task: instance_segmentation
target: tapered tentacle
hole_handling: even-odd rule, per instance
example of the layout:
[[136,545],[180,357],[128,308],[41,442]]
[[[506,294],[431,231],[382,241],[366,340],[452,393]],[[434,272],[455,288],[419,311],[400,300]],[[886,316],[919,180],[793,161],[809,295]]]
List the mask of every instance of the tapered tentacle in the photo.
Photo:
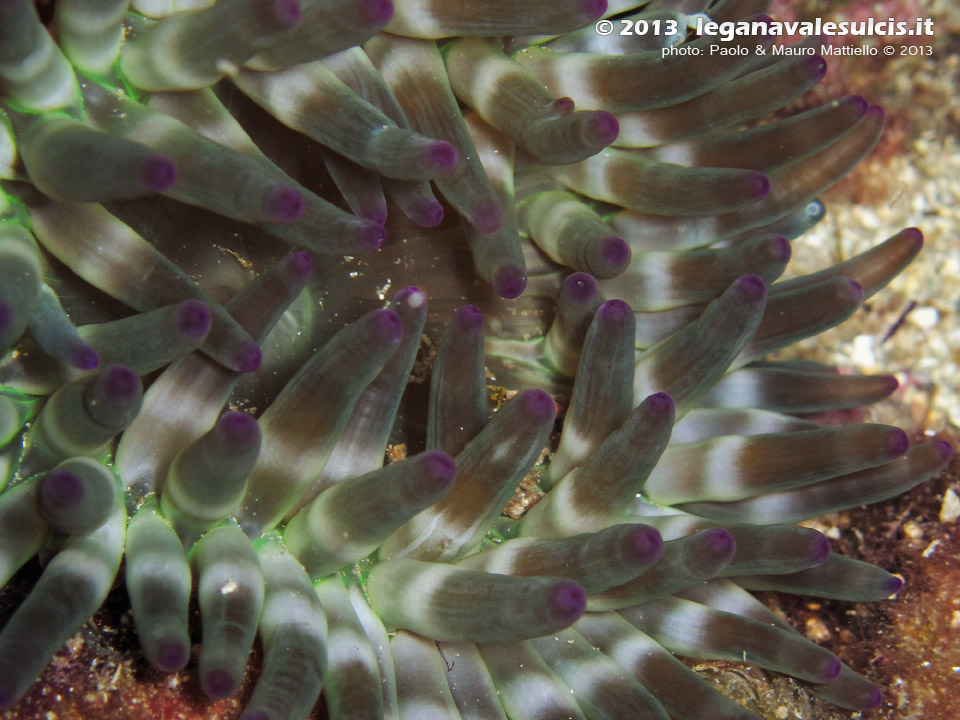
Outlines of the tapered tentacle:
[[404,389],[417,355],[428,307],[425,293],[416,287],[407,287],[398,292],[390,306],[403,324],[403,336],[393,355],[359,397],[348,421],[336,443],[322,472],[307,491],[303,493],[295,506],[294,511],[304,507],[324,489],[345,479],[359,476],[381,467],[384,455]]
[[[66,117],[48,114],[28,120],[24,116],[13,115],[17,132],[18,150],[33,184],[48,196],[58,200],[70,202],[94,202],[141,197],[169,190],[177,181],[177,164],[170,158],[136,142],[104,133]],[[100,157],[100,162],[89,163],[90,156]]]
[[159,513],[155,502],[148,502],[133,516],[128,527],[125,550],[125,580],[141,647],[149,662],[156,668],[164,672],[175,672],[181,670],[189,659],[191,645],[188,630],[188,604],[191,588],[190,570],[180,540],[170,525]]
[[626,270],[630,262],[631,254],[629,246],[620,238],[615,236],[612,229],[602,221],[598,215],[572,193],[560,191],[545,191],[525,200],[517,209],[520,224],[541,250],[557,263],[602,279],[615,277]]
[[107,467],[89,458],[73,457],[59,464],[39,481],[37,492],[37,509],[51,530],[67,535],[78,535],[91,532],[101,525],[113,514],[117,500],[116,479]]
[[320,578],[345,565],[349,565],[369,555],[384,540],[416,514],[439,500],[451,488],[456,470],[453,459],[441,452],[432,451],[341,482],[326,490],[292,518],[283,531],[284,543],[314,578]]
[[39,19],[33,2],[29,0],[11,0],[0,5],[0,45],[5,49],[0,57],[0,96],[32,111],[44,111],[65,108],[75,112],[80,104],[76,78],[68,62]]
[[455,704],[462,720],[507,720],[501,697],[501,692],[495,683],[476,646],[470,643],[443,643],[437,645],[445,662],[447,682]]
[[[572,377],[577,370],[585,338],[592,321],[605,299],[594,277],[586,273],[575,272],[564,279],[556,298],[556,313],[545,337],[543,354],[545,361],[564,375]],[[622,313],[622,306],[613,304],[605,315],[609,315],[611,319],[619,317]]]
[[617,301],[611,301],[600,307],[604,310],[596,313],[586,335],[569,406],[565,415],[563,429],[558,447],[542,476],[540,485],[546,489],[553,487],[571,470],[584,464],[610,434],[614,432],[627,418],[633,402],[633,341],[634,331],[632,314]]
[[889,396],[899,385],[892,375],[865,376],[840,374],[828,372],[805,372],[775,365],[743,368],[727,375],[700,400],[704,408],[722,407],[727,408],[754,408],[786,413],[811,413],[852,408],[872,404]]
[[398,708],[401,717],[430,717],[439,720],[458,720],[459,714],[446,681],[446,667],[438,649],[436,642],[416,634],[400,630],[390,639],[390,649],[396,667]]
[[133,308],[142,312],[192,299],[201,300],[212,313],[212,327],[203,347],[217,361],[238,372],[249,372],[258,368],[261,360],[259,347],[222,307],[209,298],[187,275],[130,228],[112,216],[100,206],[91,204],[62,204],[47,200],[36,199],[29,205],[33,227],[43,246],[88,282]]
[[693,168],[651,160],[640,155],[619,149],[608,148],[579,163],[558,168],[554,173],[565,185],[588,197],[624,207],[632,211],[657,215],[684,216],[706,216],[722,213],[748,212],[765,198],[771,190],[771,180],[761,172],[750,170],[700,167]]
[[236,508],[242,499],[246,480],[255,462],[261,448],[261,434],[256,419],[240,411],[229,411],[222,416],[211,430],[179,452],[170,465],[160,499],[163,513],[181,539],[184,548],[188,548],[207,530]]
[[14,705],[47,665],[53,655],[92,615],[103,602],[111,588],[123,554],[126,514],[119,496],[113,512],[104,523],[91,532],[71,537],[46,567],[40,579],[0,632],[0,708],[7,709]]
[[419,134],[396,126],[388,117],[351,90],[320,60],[270,73],[243,71],[233,80],[243,92],[286,125],[310,137],[359,164],[391,177],[410,179],[431,179],[450,172],[458,160],[454,148],[443,140],[434,140],[430,133]]
[[542,577],[517,577],[466,570],[449,565],[405,559],[392,559],[376,565],[368,577],[367,591],[372,605],[387,627],[406,628],[440,641],[509,642],[552,633],[573,623],[583,613],[585,597],[583,589],[572,580]]
[[661,252],[651,251],[634,254],[629,266],[620,276],[599,283],[606,295],[626,300],[635,309],[642,312],[653,312],[712,301],[738,278],[746,273],[754,274],[770,284],[781,275],[791,256],[790,243],[783,236],[765,236],[746,240],[731,248],[690,250],[681,252]]
[[[213,426],[240,375],[196,353],[173,363],[151,386],[145,396],[142,410],[122,437],[116,453],[116,462],[128,494],[134,499],[142,497],[165,481],[170,464],[181,448],[200,437]],[[225,306],[230,315],[260,343],[264,339],[303,288],[313,270],[313,261],[305,252],[295,252],[282,259],[241,289]]]
[[605,0],[534,0],[525,4],[522,9],[507,0],[496,0],[485,7],[485,12],[480,14],[467,2],[446,2],[442,0],[394,0],[395,12],[392,21],[385,28],[388,32],[420,38],[441,38],[455,36],[489,36],[560,33],[578,28],[602,15],[608,6]]
[[205,695],[215,699],[226,697],[236,692],[243,678],[247,659],[257,630],[264,599],[264,580],[258,557],[246,536],[234,525],[224,525],[205,534],[194,547],[190,556],[196,575],[197,596],[201,612],[203,636],[199,660],[200,683]]
[[642,574],[629,582],[588,598],[587,607],[590,612],[627,608],[650,599],[666,596],[716,576],[732,561],[736,551],[736,542],[731,534],[721,529],[707,529],[685,537],[664,543],[663,553],[659,562]]
[[[355,404],[365,389],[395,352],[403,334],[403,323],[396,314],[388,310],[379,310],[367,314],[337,334],[299,370],[258,421],[264,438],[263,448],[249,477],[247,489],[239,514],[241,525],[251,536],[272,527],[288,513],[326,463],[337,439],[349,420]],[[327,402],[321,406],[314,402],[313,393],[322,388]]]
[[[713,131],[759,117],[783,107],[802,95],[818,83],[826,72],[826,64],[821,56],[785,60],[762,70],[744,76],[700,96],[679,104],[637,112],[617,114],[621,132],[613,144],[622,147],[645,147],[667,143]],[[722,163],[698,161],[698,164],[731,167]]]
[[549,164],[563,164],[581,161],[610,144],[617,135],[618,125],[614,117],[605,111],[573,112],[572,102],[567,98],[556,98],[546,91],[541,83],[521,65],[510,59],[495,45],[485,40],[470,38],[457,40],[443,49],[444,60],[453,91],[462,102],[475,109],[483,120],[502,132],[533,158]]
[[121,71],[130,81],[143,90],[187,90],[207,87],[217,81],[231,68],[248,60],[259,51],[269,46],[278,36],[295,27],[302,20],[299,0],[224,0],[197,12],[175,14],[155,23],[141,22],[124,44],[120,60]]
[[450,491],[439,501],[410,520],[385,541],[381,549],[381,556],[448,561],[467,554],[482,538],[540,454],[552,429],[555,416],[555,404],[547,393],[537,390],[528,390],[517,396],[501,408],[486,426],[456,457],[457,479]]
[[45,353],[74,369],[87,371],[96,369],[100,364],[100,356],[94,347],[87,343],[71,322],[55,293],[46,285],[41,285],[35,304],[25,331]]
[[97,75],[105,73],[118,57],[123,35],[123,21],[130,4],[129,0],[67,0],[56,5],[55,12],[58,41],[63,52],[74,66],[86,74]]
[[124,366],[116,365],[107,368],[94,377],[78,380],[66,385],[51,397],[27,433],[21,471],[24,476],[49,468],[70,457],[80,455],[98,458],[105,452],[107,443],[129,425],[140,409],[142,398],[142,385],[136,375]]
[[386,0],[301,0],[301,21],[290,31],[245,63],[247,67],[257,70],[272,70],[313,61],[361,44],[374,35],[390,20],[393,14],[393,2]]
[[384,703],[381,691],[381,678],[376,655],[350,602],[349,596],[340,579],[335,577],[319,583],[314,587],[325,614],[333,620],[329,626],[327,640],[327,663],[324,687],[324,697],[331,720],[384,720]]
[[320,695],[325,673],[328,623],[312,584],[302,567],[283,547],[282,542],[275,536],[268,536],[261,541],[257,553],[264,576],[265,587],[263,607],[258,626],[264,652],[263,669],[246,708],[240,716],[240,720],[260,720],[267,718],[282,720],[295,720],[308,714]]
[[637,401],[654,392],[663,391],[672,396],[678,408],[678,414],[682,414],[725,373],[729,364],[756,332],[766,303],[766,287],[760,278],[748,275],[738,279],[719,298],[708,305],[699,318],[641,355],[636,364],[634,394]]
[[502,574],[521,576],[535,575],[568,577],[581,585],[588,596],[631,580],[657,561],[662,551],[662,539],[655,529],[647,525],[625,525],[614,526],[593,534],[584,534],[556,540],[515,539],[502,544],[493,549],[468,556],[457,562],[459,567]]
[[365,49],[380,73],[391,88],[414,130],[427,136],[441,139],[449,143],[455,150],[456,163],[449,173],[435,180],[436,187],[452,206],[472,225],[483,233],[491,233],[501,226],[503,212],[495,191],[484,173],[455,99],[447,81],[439,51],[434,43],[414,39],[380,35],[368,42]]
[[690,503],[682,506],[686,511],[719,521],[727,520],[757,523],[794,522],[862,505],[881,501],[897,495],[924,481],[944,468],[953,456],[953,448],[943,440],[916,445],[908,450],[905,456],[884,464],[830,479],[797,489],[765,494],[759,497],[728,503]]
[[871,602],[889,598],[903,587],[903,580],[873,565],[861,561],[831,553],[825,562],[815,567],[794,573],[779,575],[765,575],[733,576],[734,581],[746,588],[772,590],[857,602]]
[[187,300],[178,304],[107,323],[78,327],[79,337],[92,347],[96,349],[103,364],[123,364],[140,376],[146,375],[195,350],[203,343],[211,328],[212,314],[206,305],[198,300]]
[[431,399],[428,409],[426,448],[440,450],[455,456],[483,429],[487,415],[486,389],[483,370],[484,354],[483,315],[477,306],[467,305],[457,310],[441,336],[431,378]]
[[2,222],[0,226],[0,351],[4,352],[16,342],[25,330],[36,303],[42,284],[43,271],[38,248],[30,233],[18,223]]
[[662,58],[660,50],[613,56],[584,53],[555,53],[541,48],[530,48],[518,54],[517,60],[528,68],[558,97],[570,96],[581,109],[603,109],[614,113],[649,109],[682,102],[718,87],[744,71],[756,57],[753,52],[758,45],[765,46],[772,42],[773,36],[765,32],[769,18],[754,16],[751,21],[757,23],[755,34],[749,37],[741,36],[728,43],[708,36],[689,42],[688,46],[709,57],[711,45],[729,48],[729,54],[713,57],[706,63],[694,53]]
[[903,456],[909,446],[909,439],[903,430],[885,425],[866,424],[843,427],[747,437],[727,436],[688,445],[674,445],[666,451],[644,486],[645,495],[656,503],[671,504],[708,500],[719,501],[741,500],[768,492],[806,486],[825,479],[879,465]]
[[694,602],[672,597],[651,600],[635,607],[619,611],[627,620],[675,653],[686,656],[743,661],[788,674],[815,683],[823,683],[835,679],[841,671],[841,661],[831,653],[797,634],[750,619],[714,610]]
[[682,720],[695,720],[702,717],[710,717],[719,720],[758,720],[754,715],[720,693],[650,637],[639,631],[619,614],[610,612],[592,613],[584,614],[573,627],[594,646],[632,673],[635,678],[654,695],[672,717]]
[[634,410],[621,427],[606,439],[583,466],[568,473],[557,486],[525,515],[522,521],[523,534],[541,537],[561,537],[576,533],[593,532],[621,522],[629,504],[643,488],[668,442],[674,419],[675,406],[669,395],[657,393],[648,397]]
[[516,147],[513,141],[485,123],[474,113],[469,113],[464,117],[469,134],[478,152],[478,156],[503,209],[502,225],[493,233],[484,233],[465,222],[464,227],[477,272],[493,287],[496,294],[507,299],[513,299],[522,294],[527,284],[526,266],[520,241],[515,207],[514,178]]
[[[547,665],[528,642],[508,644],[480,644],[478,649],[500,693],[501,700],[508,716],[513,720],[586,720],[586,716],[577,703],[568,686]],[[536,687],[537,693],[530,693],[530,687]]]

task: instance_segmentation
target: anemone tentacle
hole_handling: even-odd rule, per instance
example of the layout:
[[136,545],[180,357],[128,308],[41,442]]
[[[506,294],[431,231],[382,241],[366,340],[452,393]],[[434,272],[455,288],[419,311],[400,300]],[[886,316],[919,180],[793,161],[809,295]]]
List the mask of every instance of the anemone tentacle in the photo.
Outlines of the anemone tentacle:
[[[862,255],[806,276],[781,281],[794,239],[824,215],[819,195],[869,153],[883,131],[883,111],[854,95],[790,117],[768,118],[816,85],[826,72],[823,57],[772,59],[762,50],[773,41],[763,2],[701,2],[714,18],[747,21],[757,37],[738,37],[715,59],[659,51],[674,44],[706,53],[721,41],[674,32],[629,46],[593,31],[598,17],[684,26],[686,4],[636,0],[458,1],[446,0],[136,0],[132,3],[57,0],[52,30],[41,22],[31,0],[0,0],[0,515],[0,583],[37,555],[54,556],[0,633],[0,711],[16,706],[57,650],[103,602],[121,565],[145,662],[167,674],[191,667],[191,638],[202,632],[198,686],[211,701],[237,694],[256,635],[262,642],[262,668],[240,720],[301,720],[323,696],[329,718],[519,720],[649,718],[748,720],[752,712],[721,696],[673,656],[744,661],[792,676],[832,703],[859,711],[879,705],[882,691],[763,607],[747,590],[765,589],[858,602],[888,599],[903,583],[883,569],[835,553],[822,533],[791,523],[898,494],[939,472],[954,452],[943,440],[915,444],[898,428],[872,423],[825,427],[806,415],[869,406],[897,389],[891,375],[845,376],[824,365],[770,360],[768,354],[840,323],[896,276],[922,248],[921,231],[907,228]],[[491,407],[487,383],[517,391]],[[200,608],[200,628],[189,627],[192,593]]]

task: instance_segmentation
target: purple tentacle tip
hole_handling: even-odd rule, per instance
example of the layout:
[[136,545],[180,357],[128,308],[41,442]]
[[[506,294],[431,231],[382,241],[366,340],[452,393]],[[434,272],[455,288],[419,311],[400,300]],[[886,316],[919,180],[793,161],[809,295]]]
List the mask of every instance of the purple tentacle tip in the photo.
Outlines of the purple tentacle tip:
[[906,432],[898,428],[896,428],[891,431],[888,441],[886,454],[893,458],[901,457],[906,453],[910,446],[910,439]]
[[561,292],[570,300],[577,303],[586,303],[594,298],[598,290],[598,286],[594,277],[586,273],[580,272],[576,272],[567,277],[563,282],[562,288]]
[[267,211],[271,221],[279,223],[288,223],[294,221],[302,215],[305,205],[302,194],[294,187],[278,184],[269,192],[267,200]]
[[394,13],[394,7],[391,0],[367,0],[363,7],[363,16],[370,25],[382,26],[390,21]]
[[918,250],[924,245],[924,237],[922,231],[914,226],[903,230],[900,234],[908,240],[916,244]]
[[419,204],[419,206],[411,211],[412,219],[418,226],[425,227],[434,227],[440,224],[444,218],[444,210],[442,204],[438,201],[434,199],[430,199]]
[[232,369],[240,373],[248,373],[256,371],[260,368],[262,361],[262,352],[259,346],[253,341],[246,341],[241,344],[234,354],[233,359]]
[[122,365],[113,365],[103,371],[99,379],[102,388],[106,396],[115,399],[127,399],[139,394],[142,389],[139,377],[130,369]]
[[186,338],[200,341],[208,334],[212,321],[212,314],[205,304],[198,300],[188,300],[181,303],[175,312],[175,326],[178,333]]
[[234,693],[238,686],[238,680],[233,673],[226,669],[220,668],[216,668],[204,673],[201,677],[201,686],[203,691],[206,696],[212,699],[222,699],[228,697]]
[[850,96],[851,107],[852,107],[856,116],[861,116],[865,113],[869,106],[868,101],[862,96],[858,95]]
[[631,256],[631,251],[629,246],[622,238],[616,237],[608,237],[601,240],[601,253],[606,263],[616,268],[623,268],[629,263]]
[[575,103],[573,99],[567,96],[563,96],[554,100],[550,105],[551,112],[557,115],[562,116],[572,113],[575,109]]
[[867,110],[865,114],[877,118],[881,123],[884,119],[886,114],[882,107],[878,106],[870,106]]
[[753,172],[747,181],[746,186],[747,193],[752,196],[755,202],[763,199],[769,194],[771,187],[770,181],[766,174],[759,172]]
[[596,314],[596,318],[600,321],[606,323],[615,323],[633,320],[633,312],[629,304],[622,300],[618,299],[613,299],[605,302],[599,307]]
[[296,282],[304,282],[309,278],[313,271],[314,267],[314,262],[311,256],[307,252],[301,251],[289,254],[285,261],[288,270],[292,279]]
[[863,710],[871,710],[879,707],[883,700],[883,694],[881,689],[875,685],[871,685],[870,688],[865,691],[858,707]]
[[379,310],[369,313],[367,328],[378,342],[387,344],[399,342],[403,334],[404,327],[401,318],[395,313],[389,310]]
[[79,476],[68,470],[54,470],[44,477],[40,485],[40,492],[43,505],[50,508],[65,508],[74,506],[82,500],[85,494],[83,481]]
[[936,440],[934,444],[937,451],[941,456],[944,462],[950,461],[954,454],[954,449],[948,442],[941,440]]
[[383,246],[386,242],[388,233],[384,226],[371,220],[364,219],[361,227],[358,232],[361,246],[369,250],[377,249]]
[[571,624],[577,620],[583,613],[586,607],[586,597],[583,588],[573,580],[560,580],[551,587],[548,599],[548,614],[560,622]]
[[743,299],[749,302],[758,302],[764,300],[767,294],[766,285],[762,278],[755,275],[746,275],[737,279],[734,284],[736,291],[741,295]]
[[904,588],[904,581],[899,577],[891,575],[883,584],[883,588],[887,595],[890,596],[897,594]]
[[520,296],[526,288],[527,278],[523,269],[512,264],[502,266],[495,271],[492,281],[492,286],[497,295],[506,299],[514,299]]
[[180,670],[186,665],[189,658],[189,651],[180,640],[170,640],[162,641],[159,645],[156,653],[155,662],[158,669],[164,672],[175,672]]
[[298,24],[301,19],[301,8],[299,0],[273,0],[272,8],[274,20],[282,27],[291,28]]
[[716,561],[721,562],[725,559],[729,562],[733,557],[736,551],[736,542],[733,536],[724,529],[714,528],[704,531],[700,539],[699,548],[700,552],[706,553],[712,556]]
[[430,165],[439,172],[448,172],[453,169],[457,162],[457,153],[453,145],[445,141],[436,141],[427,148],[427,153]]
[[541,422],[552,421],[556,414],[556,404],[548,393],[542,390],[528,390],[523,392],[517,397],[517,401],[523,414],[527,416],[532,422]]
[[254,441],[259,435],[259,427],[256,419],[246,413],[239,411],[228,411],[218,421],[216,427],[218,434],[228,443],[232,445],[247,445]]
[[803,70],[813,78],[822,78],[825,74],[827,70],[827,64],[824,58],[819,55],[815,55],[802,64]]
[[829,539],[825,536],[818,533],[812,544],[810,555],[811,561],[819,565],[826,561],[829,556],[831,551],[831,547]]
[[630,536],[631,547],[630,547],[636,560],[645,563],[655,562],[661,555],[663,548],[663,540],[661,534],[653,527],[646,525],[640,525],[632,529]]
[[585,16],[590,19],[596,19],[600,17],[606,12],[608,5],[608,0],[582,0],[581,5],[582,11]]
[[591,144],[606,146],[612,143],[619,136],[620,126],[618,120],[613,114],[606,111],[592,111],[586,126],[586,132],[588,140]]
[[673,399],[668,393],[662,392],[657,392],[649,396],[645,399],[643,404],[649,414],[658,417],[672,417],[675,412],[675,404]]
[[470,224],[483,234],[490,234],[500,229],[502,222],[502,209],[498,203],[492,201],[479,206],[469,219]]
[[453,319],[456,323],[458,328],[465,332],[478,332],[482,329],[484,317],[482,311],[475,305],[464,305],[455,312]]
[[159,193],[170,189],[177,180],[177,167],[173,160],[164,155],[154,154],[145,159],[140,166],[140,177],[145,187],[151,192]]
[[424,454],[422,462],[423,478],[425,484],[431,493],[441,492],[451,486],[456,476],[456,467],[454,459],[445,453],[438,451],[431,451]]
[[99,366],[100,360],[99,353],[91,346],[84,343],[79,345],[72,351],[69,364],[77,369],[87,371],[95,369]]
[[404,305],[408,308],[414,310],[423,307],[426,301],[426,295],[419,287],[413,286],[409,286],[400,290],[395,297],[394,302],[399,305]]
[[828,682],[837,678],[842,670],[843,665],[839,658],[832,658],[824,665],[824,672],[823,676],[826,680]]
[[780,236],[771,239],[768,245],[771,260],[778,263],[785,263],[790,260],[792,253],[792,248],[789,241],[784,237]]

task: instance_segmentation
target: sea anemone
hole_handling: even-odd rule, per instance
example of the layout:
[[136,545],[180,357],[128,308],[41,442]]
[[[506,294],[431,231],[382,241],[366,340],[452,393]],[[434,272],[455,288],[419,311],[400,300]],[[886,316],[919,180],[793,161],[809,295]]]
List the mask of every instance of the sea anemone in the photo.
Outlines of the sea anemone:
[[[197,598],[202,636],[197,662],[201,689],[211,699],[237,693],[257,634],[264,660],[242,720],[300,720],[323,694],[330,718],[751,718],[752,713],[718,693],[674,656],[740,661],[792,675],[829,702],[856,710],[878,705],[880,689],[794,630],[747,591],[759,588],[852,601],[885,600],[903,583],[880,568],[833,553],[826,537],[795,522],[894,496],[940,471],[953,453],[942,440],[913,445],[901,429],[874,424],[826,425],[826,416],[882,400],[897,387],[893,377],[844,375],[813,362],[769,360],[769,354],[842,322],[909,263],[923,244],[919,230],[906,229],[864,254],[818,273],[779,282],[795,238],[823,216],[816,195],[846,174],[880,137],[884,114],[856,95],[764,122],[818,83],[826,67],[819,55],[768,56],[774,36],[763,0],[722,0],[701,8],[717,21],[745,20],[749,35],[687,39],[691,16],[667,3],[592,0],[462,3],[439,0],[225,0],[203,2],[57,0],[51,33],[28,0],[0,0],[0,178],[0,350],[11,350],[0,368],[0,583],[37,554],[48,560],[43,574],[0,631],[0,709],[14,707],[56,652],[105,600],[121,565],[142,652],[152,667],[172,674],[191,662],[190,601]],[[490,412],[489,386],[522,390]],[[597,32],[600,17],[634,34]]]

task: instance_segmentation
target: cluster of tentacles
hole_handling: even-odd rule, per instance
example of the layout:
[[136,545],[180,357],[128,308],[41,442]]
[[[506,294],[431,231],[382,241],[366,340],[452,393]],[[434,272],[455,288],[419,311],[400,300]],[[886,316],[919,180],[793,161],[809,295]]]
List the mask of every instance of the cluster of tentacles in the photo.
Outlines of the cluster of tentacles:
[[[16,704],[62,645],[103,603],[121,564],[143,653],[154,667],[174,673],[192,661],[188,605],[194,592],[203,618],[199,670],[203,692],[216,699],[236,692],[257,633],[264,661],[243,720],[301,720],[323,694],[330,718],[709,718],[743,720],[754,715],[718,693],[674,656],[729,659],[788,673],[840,707],[864,709],[880,703],[880,690],[770,612],[747,591],[760,588],[855,601],[887,599],[902,583],[884,570],[833,553],[825,536],[793,522],[896,495],[942,469],[953,450],[938,440],[913,446],[898,428],[869,424],[827,428],[817,414],[874,403],[897,387],[893,377],[844,375],[814,363],[763,360],[780,348],[840,323],[899,272],[921,248],[920,232],[906,229],[865,254],[816,274],[777,283],[790,257],[790,241],[823,216],[817,194],[843,176],[877,142],[884,116],[855,96],[787,118],[757,123],[815,86],[826,68],[821,57],[771,59],[763,0],[688,3],[587,0],[220,0],[216,1],[58,0],[49,30],[28,0],[0,0],[0,349],[7,354],[0,368],[0,584],[38,553],[51,557],[35,587],[0,630],[0,709]],[[723,41],[686,37],[691,11],[722,21],[747,18],[759,34],[725,43],[748,53],[661,58],[660,48],[682,42],[708,50]],[[500,514],[535,465],[542,498],[517,520]],[[593,28],[599,17],[625,18],[674,32],[601,36]],[[487,383],[526,389],[489,413]],[[568,408],[548,463],[541,456],[556,427],[556,397]],[[406,442],[409,457],[384,466],[389,441]],[[418,359],[433,355],[426,408]]]

